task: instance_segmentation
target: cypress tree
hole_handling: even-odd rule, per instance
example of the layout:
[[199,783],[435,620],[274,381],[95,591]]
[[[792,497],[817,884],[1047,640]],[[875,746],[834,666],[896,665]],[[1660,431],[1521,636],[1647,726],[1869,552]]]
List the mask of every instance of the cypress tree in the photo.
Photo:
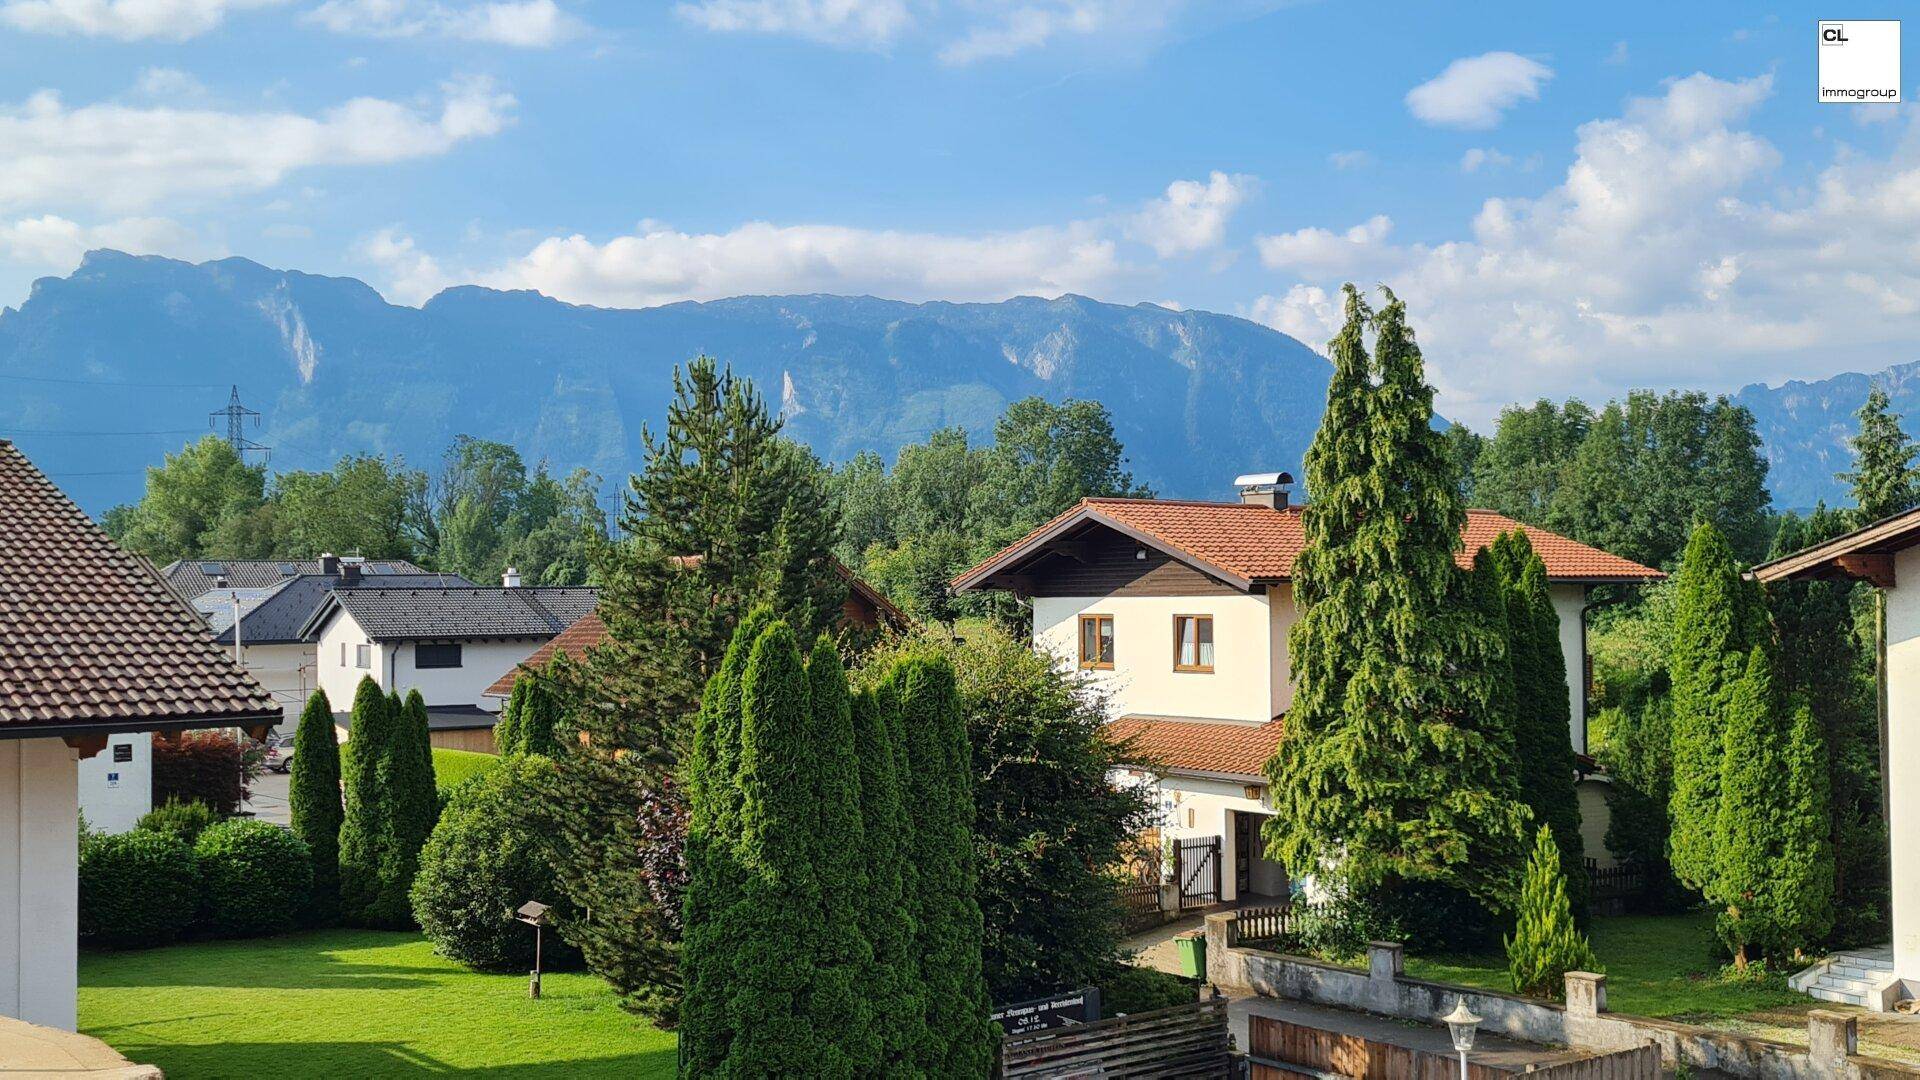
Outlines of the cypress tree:
[[900,710],[908,767],[907,804],[912,818],[917,871],[913,898],[917,917],[916,952],[919,957],[925,1027],[914,1056],[915,1067],[931,1076],[981,1076],[990,1070],[993,1046],[980,953],[983,927],[977,896],[977,874],[972,847],[972,798],[971,758],[953,670],[943,658],[916,657],[905,660],[899,683]]
[[851,1075],[855,1065],[834,1038],[839,1018],[812,1011],[822,971],[831,967],[820,922],[825,896],[812,858],[820,814],[819,783],[803,764],[811,757],[808,681],[793,631],[783,623],[774,623],[755,642],[742,683],[739,856],[746,877],[730,930],[740,935],[736,961],[728,977],[732,1039],[725,1065],[727,1074],[746,1076]]
[[909,719],[904,707],[907,677],[913,665],[900,660],[884,671],[872,692],[877,722],[891,752],[890,759],[900,806],[895,844],[900,880],[898,932],[906,958],[900,972],[902,991],[893,1019],[892,1042],[897,1072],[912,1076],[927,1041],[928,987],[924,973],[927,910],[924,889],[928,880],[920,834],[924,807],[919,803],[925,791],[924,778],[915,775],[908,734]]
[[340,898],[340,837],[344,815],[341,790],[341,759],[330,703],[322,690],[314,691],[300,716],[294,742],[294,759],[290,768],[289,799],[292,831],[307,845],[313,861],[313,883],[307,921],[314,925],[326,925],[338,917]]
[[813,865],[821,883],[822,909],[817,926],[824,939],[813,1008],[815,1015],[834,1018],[832,1032],[855,1075],[869,1075],[880,1068],[881,1042],[874,1030],[871,988],[864,982],[872,974],[873,948],[864,931],[864,906],[870,896],[859,767],[846,669],[832,639],[822,633],[816,640],[806,666],[809,691],[809,724],[806,740],[811,750],[802,768],[816,782],[819,820],[813,831]]
[[1727,742],[1726,715],[1733,690],[1745,676],[1750,651],[1766,638],[1765,613],[1753,586],[1742,579],[1732,552],[1716,528],[1704,522],[1696,526],[1674,578],[1674,611],[1669,662],[1673,775],[1670,802],[1670,851],[1674,874],[1691,889],[1707,892],[1717,870],[1714,851],[1721,777]]
[[339,884],[342,917],[358,925],[379,926],[379,904],[382,898],[382,872],[391,833],[390,816],[392,808],[379,774],[395,737],[397,724],[388,707],[388,698],[370,677],[363,677],[356,689],[352,712],[350,741],[344,762],[344,816],[339,838]]
[[520,723],[519,744],[522,752],[552,757],[561,749],[555,733],[560,719],[559,705],[553,689],[540,680],[538,676],[528,676],[519,681],[533,680]]
[[522,748],[522,717],[531,688],[531,677],[523,671],[515,680],[507,704],[503,709],[494,729],[495,752],[501,756],[511,756],[520,752]]
[[688,1075],[704,1075],[717,1071],[727,1059],[734,1033],[729,1011],[738,937],[729,932],[744,886],[744,875],[738,861],[740,793],[738,771],[742,681],[754,642],[774,619],[769,608],[757,607],[740,622],[718,670],[708,682],[695,723],[686,771],[689,812],[686,849],[688,883],[683,903],[684,993],[680,1010],[680,1041]]
[[[1292,590],[1301,614],[1289,637],[1296,689],[1287,735],[1265,769],[1279,812],[1266,826],[1268,841],[1296,875],[1314,874],[1363,888],[1400,879],[1464,886],[1487,905],[1504,909],[1512,901],[1520,861],[1525,810],[1506,793],[1514,762],[1505,754],[1497,706],[1499,641],[1474,606],[1460,602],[1467,586],[1454,560],[1466,514],[1445,437],[1432,429],[1432,397],[1402,304],[1394,297],[1376,319],[1349,285],[1346,324],[1328,347],[1334,365],[1327,410],[1305,462],[1311,500],[1302,510],[1307,543],[1296,564]],[[1363,339],[1369,322],[1377,328],[1376,356],[1368,357]]]
[[1569,971],[1600,971],[1586,936],[1578,931],[1565,886],[1559,846],[1549,826],[1541,825],[1523,875],[1515,932],[1506,942],[1514,992],[1559,998],[1564,994],[1564,974]]
[[[392,733],[375,773],[380,797],[386,804],[377,897],[368,904],[365,917],[370,924],[397,929],[413,926],[410,893],[418,867],[419,854],[438,817],[438,798],[432,769],[426,705],[417,690],[412,690],[392,718]],[[389,704],[399,699],[397,693],[389,698]]]
[[1703,892],[1720,910],[1717,921],[1720,934],[1740,968],[1748,964],[1750,951],[1765,951],[1785,931],[1770,900],[1770,882],[1784,838],[1784,800],[1776,793],[1786,778],[1780,744],[1785,741],[1786,729],[1767,649],[1755,645],[1749,656],[1743,678],[1731,689],[1724,717],[1724,752],[1713,836],[1715,871]]
[[1577,922],[1585,925],[1590,894],[1575,776],[1576,764],[1571,741],[1571,711],[1568,676],[1560,641],[1560,621],[1549,592],[1545,567],[1524,531],[1517,530],[1497,538],[1492,547],[1505,579],[1508,606],[1507,619],[1516,706],[1514,747],[1521,801],[1532,811],[1534,822],[1550,826],[1560,853],[1565,889]]
[[903,862],[907,858],[905,813],[895,761],[895,742],[877,692],[868,689],[853,697],[851,714],[860,785],[863,826],[863,859],[867,872],[867,890],[861,906],[861,928],[872,949],[869,985],[874,1032],[879,1044],[880,1074],[896,1075],[906,1067],[918,1038],[918,969],[909,947],[915,936],[915,921],[903,894]]

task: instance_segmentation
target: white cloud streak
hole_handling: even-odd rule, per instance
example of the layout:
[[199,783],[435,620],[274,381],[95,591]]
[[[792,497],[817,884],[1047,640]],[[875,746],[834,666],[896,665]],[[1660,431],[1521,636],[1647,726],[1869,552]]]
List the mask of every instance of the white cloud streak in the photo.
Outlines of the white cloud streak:
[[1416,118],[1431,125],[1472,129],[1496,127],[1506,111],[1521,102],[1538,100],[1541,86],[1553,76],[1552,70],[1539,62],[1511,52],[1499,51],[1453,61],[1440,75],[1409,90],[1404,99],[1409,110]]
[[682,19],[710,31],[726,33],[751,33],[792,36],[825,44],[850,47],[881,48],[891,44],[914,20],[905,0],[700,0],[676,4],[675,11]]
[[523,48],[548,48],[580,36],[587,29],[583,22],[560,7],[554,0],[498,0],[494,2],[455,4],[409,0],[327,0],[303,16],[306,21],[338,34],[395,39],[430,36]]
[[1223,241],[1229,219],[1258,184],[1251,176],[1212,171],[1207,181],[1179,180],[1169,185],[1163,197],[1151,202],[1135,215],[1127,225],[1127,236],[1150,245],[1161,258],[1191,254],[1219,246]]
[[108,38],[124,41],[153,39],[183,42],[219,27],[230,13],[279,5],[286,0],[5,0],[0,3],[0,23],[25,32]]

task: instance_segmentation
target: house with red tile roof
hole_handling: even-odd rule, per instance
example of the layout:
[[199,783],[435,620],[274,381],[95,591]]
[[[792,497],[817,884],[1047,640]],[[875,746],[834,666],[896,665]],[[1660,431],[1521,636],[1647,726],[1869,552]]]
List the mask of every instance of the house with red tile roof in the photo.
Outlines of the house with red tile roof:
[[241,728],[263,733],[280,715],[280,706],[214,640],[197,614],[146,560],[120,548],[8,440],[0,439],[0,898],[0,1014],[71,1031],[76,1025],[78,806],[82,767],[95,764],[107,769],[151,740],[147,733],[209,728]]
[[[1109,702],[1112,737],[1125,742],[1142,766],[1135,780],[1156,786],[1164,837],[1218,840],[1214,863],[1220,901],[1286,891],[1285,871],[1261,857],[1258,826],[1272,812],[1261,767],[1280,742],[1293,693],[1287,638],[1298,614],[1293,602],[1292,572],[1306,540],[1300,508],[1287,498],[1287,474],[1268,474],[1243,488],[1239,502],[1087,498],[953,580],[953,589],[1011,591],[1031,604],[1034,646],[1082,673]],[[1587,690],[1586,619],[1593,587],[1657,581],[1661,572],[1565,537],[1485,510],[1469,510],[1456,559],[1466,568],[1479,550],[1504,533],[1522,529],[1545,564],[1569,677],[1570,743],[1578,755],[1586,752]],[[1604,792],[1598,783],[1580,785],[1590,856],[1606,863]]]

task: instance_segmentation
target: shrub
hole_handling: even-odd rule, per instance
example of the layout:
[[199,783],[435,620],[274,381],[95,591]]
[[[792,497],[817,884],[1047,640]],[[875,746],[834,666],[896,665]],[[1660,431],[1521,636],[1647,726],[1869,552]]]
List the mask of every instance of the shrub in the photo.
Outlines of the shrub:
[[307,845],[287,829],[253,819],[237,818],[214,824],[201,833],[193,849],[201,871],[201,921],[208,931],[219,936],[242,937],[278,933],[289,929],[308,907],[313,876],[311,856]]
[[203,830],[217,822],[219,818],[206,803],[195,800],[170,799],[162,805],[150,811],[138,820],[135,827],[175,835],[190,846],[195,842]]
[[[483,970],[523,970],[532,964],[535,932],[514,918],[514,910],[530,899],[555,905],[555,915],[564,921],[567,910],[546,852],[539,842],[533,810],[537,785],[549,778],[553,765],[540,757],[516,757],[458,788],[422,850],[411,894],[413,914],[440,955]],[[549,968],[576,962],[578,956],[551,926],[544,939],[544,958]]]
[[341,753],[330,703],[323,691],[316,690],[310,697],[300,717],[295,737],[295,756],[290,770],[289,797],[292,830],[308,847],[313,868],[313,880],[307,920],[314,925],[327,925],[337,917],[339,904],[339,837],[344,814],[341,791]]
[[81,849],[78,874],[79,929],[82,936],[114,948],[150,946],[171,942],[194,919],[199,893],[199,873],[193,850],[177,836],[142,828],[115,835],[93,834]]
[[451,793],[469,779],[489,772],[501,763],[502,758],[492,754],[444,748],[433,748],[432,755],[435,780],[444,804]]
[[195,731],[175,735],[156,733],[152,738],[152,799],[158,806],[172,800],[205,802],[220,818],[234,815],[249,794],[247,784],[257,773],[257,762],[250,767],[246,750],[239,738],[218,731]]
[[1542,824],[1537,834],[1535,845],[1524,872],[1516,929],[1506,943],[1514,992],[1558,998],[1564,993],[1564,974],[1569,971],[1600,971],[1586,937],[1578,932],[1572,914],[1561,869],[1559,850],[1550,827]]
[[1195,981],[1154,969],[1121,965],[1100,981],[1102,1017],[1111,1017],[1122,1013],[1135,1014],[1192,1003],[1198,999],[1198,986]]

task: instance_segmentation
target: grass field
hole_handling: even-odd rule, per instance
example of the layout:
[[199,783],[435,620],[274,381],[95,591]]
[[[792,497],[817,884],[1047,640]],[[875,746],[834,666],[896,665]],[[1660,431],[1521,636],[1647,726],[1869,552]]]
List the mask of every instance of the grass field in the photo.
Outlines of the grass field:
[[528,1000],[526,976],[475,974],[436,956],[418,934],[330,929],[254,941],[202,942],[145,951],[83,953],[80,965],[80,1025],[136,1062],[153,1064],[179,1080],[202,1078],[399,1077],[458,1072],[498,1077],[672,1077],[676,1062],[675,1040],[619,1009],[603,982],[586,974],[548,974],[540,1001]]
[[[1808,1000],[1785,987],[1783,978],[1761,985],[1724,983],[1717,978],[1720,962],[1712,957],[1713,917],[1705,912],[1671,916],[1626,916],[1594,919],[1591,937],[1594,950],[1607,976],[1608,1005],[1612,1011],[1660,1018],[1703,1021],[1739,1016],[1754,1011]],[[1511,985],[1505,955],[1498,956],[1406,958],[1407,973],[1418,978],[1510,991]]]

